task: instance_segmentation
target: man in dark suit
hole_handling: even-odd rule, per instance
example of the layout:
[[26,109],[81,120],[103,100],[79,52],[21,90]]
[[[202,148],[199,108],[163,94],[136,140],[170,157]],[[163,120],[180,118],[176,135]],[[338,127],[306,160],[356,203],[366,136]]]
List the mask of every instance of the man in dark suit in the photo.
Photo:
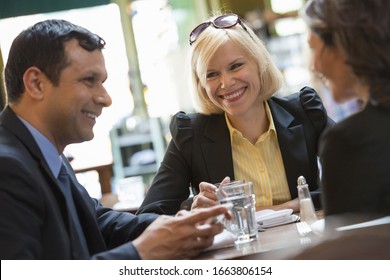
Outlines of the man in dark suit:
[[149,214],[136,216],[103,208],[97,200],[91,198],[86,191],[77,181],[70,165],[62,153],[68,144],[92,140],[95,123],[103,108],[111,105],[111,99],[103,85],[107,75],[102,50],[105,44],[103,39],[83,28],[63,20],[48,20],[36,24],[19,34],[12,44],[5,70],[5,77],[8,99],[8,105],[0,115],[0,259],[162,259],[185,258],[196,254],[212,244],[214,235],[224,230],[222,225],[210,223],[217,215],[226,214],[227,210],[222,207],[191,213],[182,213],[176,217],[160,216]]

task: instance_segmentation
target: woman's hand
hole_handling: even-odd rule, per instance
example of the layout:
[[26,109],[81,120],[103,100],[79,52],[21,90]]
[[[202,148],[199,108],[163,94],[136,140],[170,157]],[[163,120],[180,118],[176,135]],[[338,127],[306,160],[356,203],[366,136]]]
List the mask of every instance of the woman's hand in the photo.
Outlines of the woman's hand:
[[[194,196],[192,205],[191,206],[191,210],[197,209],[200,208],[205,208],[216,205],[218,204],[218,200],[216,195],[217,187],[214,185],[210,183],[205,182],[201,182],[199,185],[199,190],[200,190],[199,194]],[[221,184],[227,183],[231,181],[229,177],[225,177],[221,182]]]

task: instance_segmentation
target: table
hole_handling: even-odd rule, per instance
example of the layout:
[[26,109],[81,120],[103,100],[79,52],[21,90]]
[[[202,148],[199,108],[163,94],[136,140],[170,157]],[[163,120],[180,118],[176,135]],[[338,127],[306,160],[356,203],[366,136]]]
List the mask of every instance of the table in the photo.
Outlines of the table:
[[311,232],[305,235],[300,233],[297,226],[300,222],[278,226],[266,229],[264,232],[259,232],[258,240],[252,241],[252,242],[240,245],[235,245],[228,247],[204,252],[193,259],[204,260],[243,259],[281,259],[288,258],[289,255],[293,255],[301,251],[310,245],[314,245],[318,243],[322,240],[321,236]]
[[[259,232],[259,236],[258,240],[239,246],[233,246],[210,251],[203,252],[194,259],[203,260],[217,260],[231,259],[240,260],[257,259],[274,260],[287,259],[306,260],[311,259],[340,260],[381,259],[390,260],[390,216],[384,216],[380,214],[358,214],[337,215],[331,219],[327,218],[327,224],[329,228],[325,228],[325,231],[313,231],[304,235],[300,228],[300,222],[270,228],[263,232]],[[317,216],[321,219],[323,218],[322,212],[317,212]]]

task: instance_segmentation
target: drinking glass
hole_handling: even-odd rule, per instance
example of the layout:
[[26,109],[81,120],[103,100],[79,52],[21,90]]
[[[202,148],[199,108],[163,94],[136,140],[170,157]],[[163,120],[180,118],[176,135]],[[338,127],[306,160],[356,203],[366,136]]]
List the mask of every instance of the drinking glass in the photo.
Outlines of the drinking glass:
[[216,195],[220,203],[229,205],[228,207],[232,214],[232,220],[225,220],[225,228],[236,235],[236,244],[240,244],[250,242],[258,238],[257,224],[255,214],[256,210],[255,205],[255,199],[253,187],[253,183],[241,180],[237,181],[233,181],[229,183],[221,184],[216,184],[218,188]]

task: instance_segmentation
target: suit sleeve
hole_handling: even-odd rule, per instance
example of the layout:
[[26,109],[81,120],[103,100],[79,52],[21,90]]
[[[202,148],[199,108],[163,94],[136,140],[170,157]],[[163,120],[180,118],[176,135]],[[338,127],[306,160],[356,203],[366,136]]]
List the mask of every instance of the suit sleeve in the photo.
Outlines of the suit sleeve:
[[97,210],[96,212],[98,221],[99,229],[103,237],[108,250],[92,255],[92,259],[102,259],[123,260],[127,259],[136,260],[140,259],[138,252],[132,242],[135,239],[158,217],[158,215],[152,214],[142,214],[137,216],[130,213],[114,211],[108,208],[103,208],[98,201],[94,200],[96,204]]
[[119,246],[109,251],[108,251],[93,255],[91,259],[102,260],[139,260],[141,259],[137,250],[131,242],[127,243]]

